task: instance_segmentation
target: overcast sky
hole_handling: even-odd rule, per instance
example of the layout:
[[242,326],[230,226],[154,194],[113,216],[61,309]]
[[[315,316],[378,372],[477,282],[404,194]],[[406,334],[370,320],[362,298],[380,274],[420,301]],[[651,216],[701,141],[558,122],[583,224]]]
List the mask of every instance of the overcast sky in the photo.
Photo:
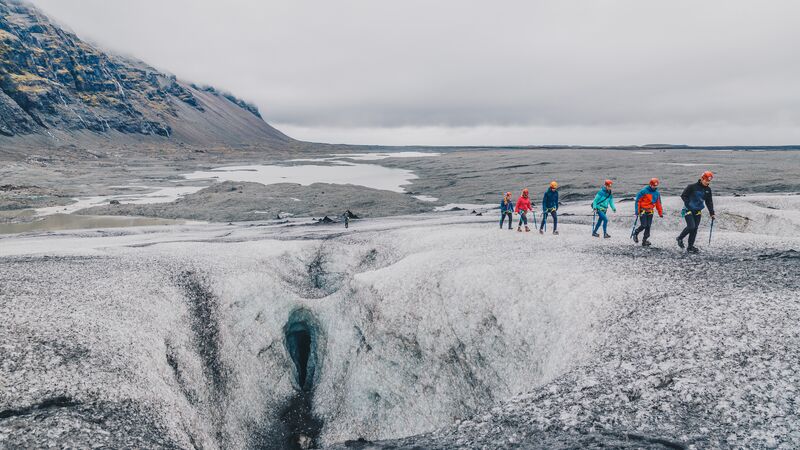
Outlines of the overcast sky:
[[33,0],[36,5],[83,38],[110,50],[136,57],[188,81],[214,85],[257,104],[266,120],[297,139],[325,142],[388,144],[449,144],[460,145],[689,143],[694,144],[800,144],[800,0],[681,0],[489,1],[449,0],[339,1],[276,0]]

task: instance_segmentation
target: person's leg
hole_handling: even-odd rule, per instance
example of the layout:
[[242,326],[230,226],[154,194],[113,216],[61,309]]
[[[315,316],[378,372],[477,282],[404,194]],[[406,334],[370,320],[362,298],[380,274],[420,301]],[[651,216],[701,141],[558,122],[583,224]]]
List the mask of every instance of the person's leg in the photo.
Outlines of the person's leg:
[[557,230],[558,223],[557,212],[552,210],[551,215],[553,219],[553,232],[556,232]]
[[501,215],[500,223],[500,227],[502,230],[504,223],[504,222],[506,218],[507,213],[506,212],[502,212]]
[[603,221],[603,219],[605,216],[604,212],[603,212],[599,210],[596,211],[597,215],[597,219],[593,233],[596,234],[601,226]]
[[686,222],[686,227],[682,231],[678,237],[679,241],[680,240],[684,239],[691,231],[694,226],[694,218],[693,214],[688,210],[684,218]]
[[513,213],[511,212],[507,212],[508,218],[508,229],[511,230],[513,225]]
[[644,234],[643,237],[643,241],[647,241],[649,239],[651,232],[651,227],[654,215],[652,214],[645,214],[641,216],[641,217]]
[[606,228],[607,218],[605,212],[603,211],[597,210],[598,218],[594,231],[596,234],[602,224],[605,233]]
[[603,225],[603,230],[605,235],[609,234],[607,232],[608,219],[605,213],[603,213],[601,214],[601,218]]
[[696,239],[698,232],[701,220],[702,215],[693,215],[693,228],[689,235],[688,245],[690,248],[694,247],[694,243]]
[[[645,226],[645,220],[646,214],[640,214],[639,217],[639,226],[635,229],[634,233],[637,237],[646,227]],[[646,236],[645,239],[647,239]]]

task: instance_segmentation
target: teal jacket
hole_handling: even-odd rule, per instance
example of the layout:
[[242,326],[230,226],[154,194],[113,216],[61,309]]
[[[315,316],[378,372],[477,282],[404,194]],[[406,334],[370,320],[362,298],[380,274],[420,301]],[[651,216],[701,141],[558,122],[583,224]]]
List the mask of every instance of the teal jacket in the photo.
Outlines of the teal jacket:
[[616,212],[616,209],[613,198],[613,193],[604,186],[596,195],[594,200],[592,204],[592,208],[601,211],[606,211],[609,207]]

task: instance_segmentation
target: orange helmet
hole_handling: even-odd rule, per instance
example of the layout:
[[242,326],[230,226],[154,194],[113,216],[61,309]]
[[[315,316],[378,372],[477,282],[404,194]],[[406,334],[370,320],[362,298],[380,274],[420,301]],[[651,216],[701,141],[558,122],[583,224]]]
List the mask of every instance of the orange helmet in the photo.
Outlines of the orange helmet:
[[607,179],[606,181],[605,179],[604,185],[610,187],[613,185],[613,181],[609,179]]
[[550,187],[554,189],[557,189],[558,187],[558,183],[556,181],[552,181],[550,184]]
[[704,179],[710,181],[713,179],[714,175],[711,171],[706,171],[702,174],[701,179]]
[[657,187],[659,184],[660,183],[658,178],[652,178],[649,183],[649,185],[653,187]]
[[510,192],[506,192],[505,196],[511,197],[512,195],[512,193]]
[[523,196],[527,196],[529,192],[529,191],[526,187],[524,190],[523,188],[522,194]]

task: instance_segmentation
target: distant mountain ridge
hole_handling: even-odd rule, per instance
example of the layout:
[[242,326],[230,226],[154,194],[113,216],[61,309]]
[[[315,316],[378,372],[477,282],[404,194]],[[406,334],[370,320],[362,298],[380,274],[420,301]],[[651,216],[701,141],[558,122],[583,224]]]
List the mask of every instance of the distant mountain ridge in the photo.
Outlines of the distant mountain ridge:
[[183,82],[172,75],[165,74],[141,62],[107,54],[54,24],[41,12],[29,4],[13,0],[0,0],[0,136],[10,137],[41,134],[89,132],[102,135],[121,134],[158,137],[194,144],[247,144],[288,142],[292,140],[265,122],[256,106],[216,89]]

